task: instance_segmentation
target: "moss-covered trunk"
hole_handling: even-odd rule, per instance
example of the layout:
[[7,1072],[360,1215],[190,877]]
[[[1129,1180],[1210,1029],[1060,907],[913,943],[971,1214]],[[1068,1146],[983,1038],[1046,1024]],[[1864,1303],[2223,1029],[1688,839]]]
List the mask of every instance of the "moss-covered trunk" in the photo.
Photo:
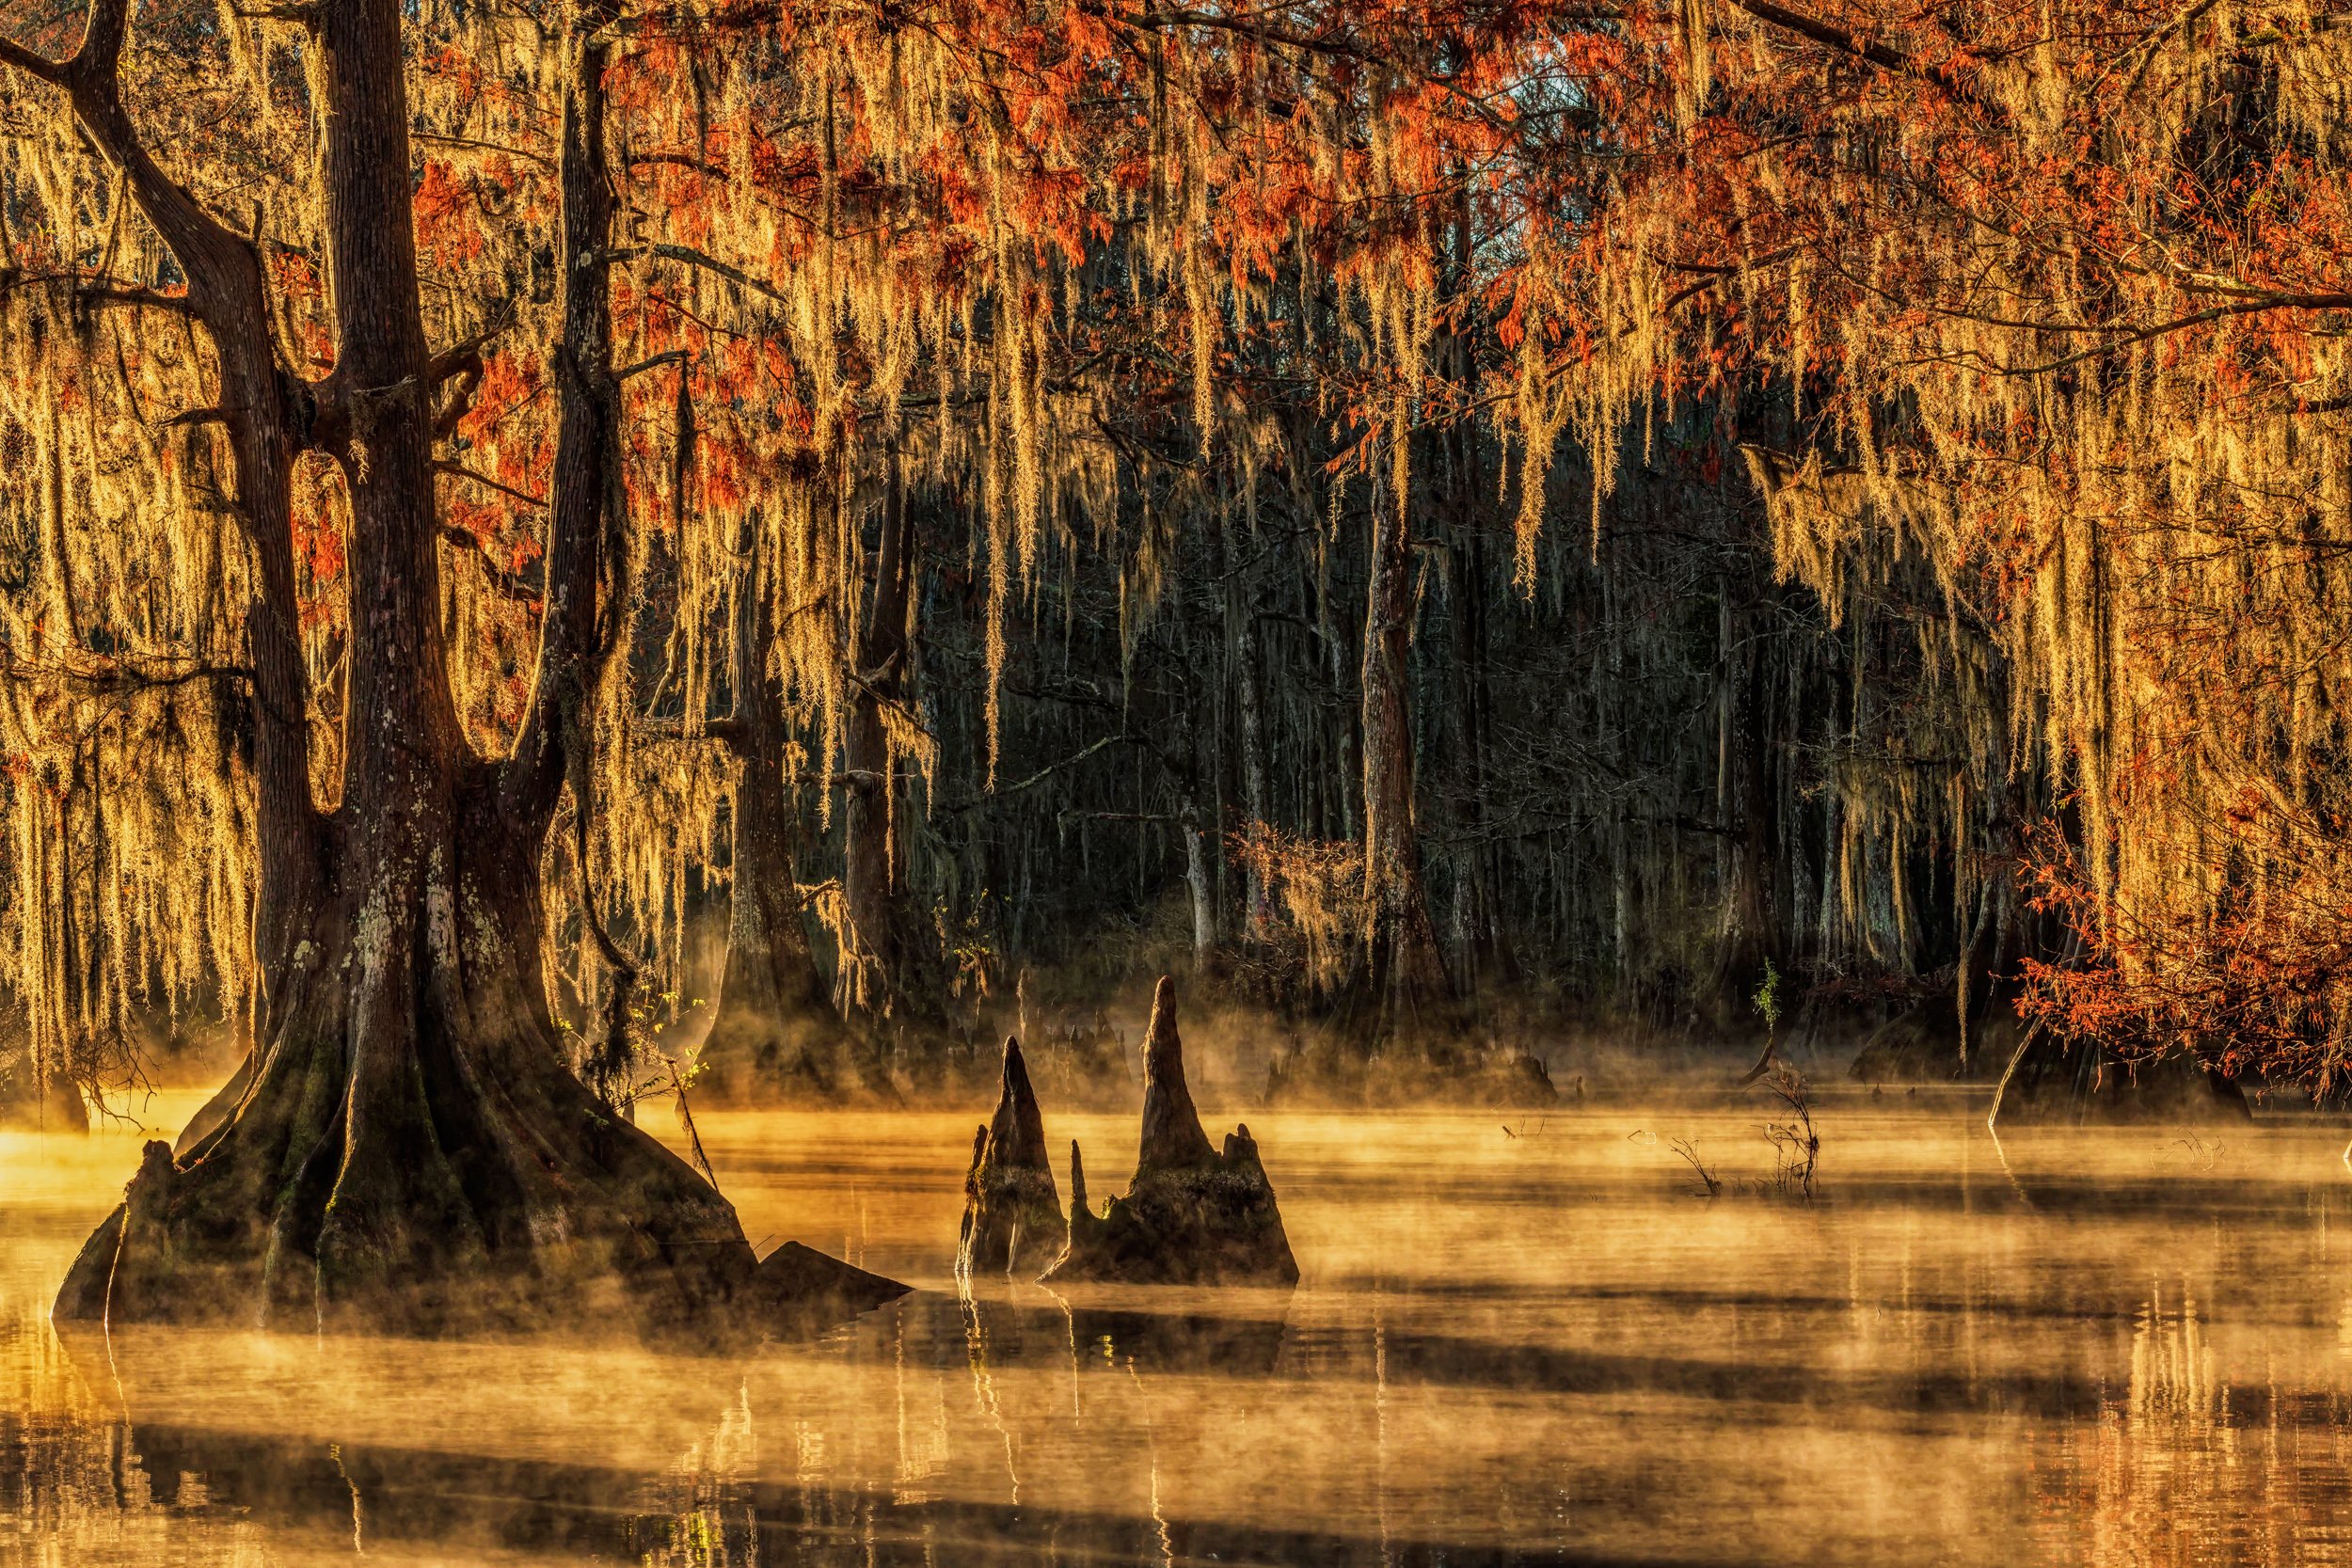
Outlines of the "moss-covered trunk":
[[[777,634],[773,594],[756,564],[735,600],[729,669],[736,713],[721,732],[733,752],[738,776],[729,817],[732,835],[729,943],[718,1006],[697,1060],[696,1090],[723,1103],[836,1096],[852,1074],[847,1036],[811,949],[793,853],[799,816],[786,775],[789,734],[781,694],[766,665]],[[744,553],[758,560],[756,545],[747,537]]]
[[[711,1187],[644,1133],[612,1117],[567,1069],[540,980],[545,932],[538,868],[565,779],[584,784],[589,701],[615,643],[615,387],[604,271],[613,204],[603,143],[603,46],[594,40],[611,10],[579,7],[568,20],[563,152],[564,338],[557,353],[558,444],[548,542],[548,607],[530,705],[510,756],[495,763],[474,753],[456,720],[440,601],[432,392],[449,372],[426,345],[410,223],[409,150],[400,0],[325,0],[311,37],[322,95],[324,222],[339,352],[334,374],[303,393],[303,422],[281,396],[278,428],[233,444],[242,493],[266,497],[281,443],[320,445],[341,463],[350,499],[348,699],[341,805],[330,818],[285,808],[262,816],[263,959],[269,1002],[245,1091],[181,1157],[152,1143],[120,1209],[83,1249],[59,1296],[59,1317],[179,1321],[225,1318],[296,1328],[332,1322],[421,1330],[548,1321],[665,1328],[749,1287],[755,1262],[731,1210]],[[248,341],[232,266],[199,298],[206,325],[238,354],[269,352]],[[163,233],[201,259],[225,243],[199,214]],[[141,204],[169,219],[185,197],[156,175]],[[278,631],[262,612],[249,628],[262,659]]]

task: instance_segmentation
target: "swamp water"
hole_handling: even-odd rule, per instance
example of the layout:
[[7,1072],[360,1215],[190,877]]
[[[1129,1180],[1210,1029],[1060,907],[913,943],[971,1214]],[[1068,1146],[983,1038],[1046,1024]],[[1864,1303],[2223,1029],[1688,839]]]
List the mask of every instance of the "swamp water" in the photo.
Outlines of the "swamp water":
[[[974,1116],[714,1115],[700,1118],[713,1162],[755,1243],[798,1238],[921,1289],[821,1340],[720,1361],[548,1345],[485,1346],[142,1329],[59,1340],[46,1309],[63,1269],[136,1162],[128,1130],[74,1141],[0,1134],[0,1564],[638,1561],[661,1564],[1234,1564],[2295,1562],[2352,1560],[2352,1186],[2336,1132],[2294,1122],[2188,1137],[2155,1129],[2016,1132],[1995,1148],[1972,1100],[1835,1103],[1822,1114],[1821,1196],[1810,1207],[1745,1190],[1771,1175],[1763,1101],[1702,1111],[1601,1109],[1546,1116],[1252,1116],[1306,1280],[1295,1292],[1045,1289],[996,1281],[960,1300],[950,1271]],[[1134,1117],[1048,1117],[1052,1148],[1083,1138],[1095,1187],[1115,1192],[1136,1147]],[[1689,1136],[1728,1188],[1709,1202],[1670,1144]]]

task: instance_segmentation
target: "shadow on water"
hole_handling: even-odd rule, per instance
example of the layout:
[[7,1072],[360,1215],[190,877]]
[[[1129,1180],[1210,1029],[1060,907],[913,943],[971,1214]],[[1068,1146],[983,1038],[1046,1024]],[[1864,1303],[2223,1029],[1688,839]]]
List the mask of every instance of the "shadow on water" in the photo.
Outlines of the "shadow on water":
[[[1041,1342],[1068,1339],[1077,1365],[1255,1379],[1287,1376],[1331,1384],[1349,1380],[1535,1396],[1661,1396],[1760,1408],[1740,1413],[1740,1419],[1762,1425],[1810,1422],[1820,1410],[1874,1410],[1895,1415],[2010,1411],[2048,1418],[2081,1418],[2095,1414],[2107,1386],[2099,1377],[2043,1368],[2013,1370],[1947,1368],[1857,1372],[1805,1364],[1778,1366],[1725,1357],[1626,1354],[1404,1328],[1383,1330],[1376,1361],[1360,1335],[1326,1339],[1290,1333],[1285,1320],[1193,1309],[1051,1308],[966,1300],[975,1365],[1033,1353]],[[1777,1311],[1787,1302],[1756,1294],[1749,1304]]]
[[[1454,1542],[1263,1526],[1166,1512],[1135,1513],[945,1497],[915,1490],[768,1479],[743,1471],[752,1418],[745,1398],[679,1392],[630,1402],[633,1446],[680,1454],[672,1464],[603,1464],[471,1451],[464,1410],[443,1412],[453,1447],[341,1441],[281,1431],[239,1431],[186,1418],[151,1419],[119,1402],[150,1379],[175,1390],[189,1387],[187,1358],[205,1353],[199,1336],[74,1330],[62,1340],[87,1388],[123,1390],[86,1415],[79,1435],[103,1449],[103,1476],[84,1474],[84,1504],[166,1512],[182,1520],[260,1522],[275,1539],[331,1552],[471,1561],[505,1558],[736,1565],[1020,1564],[1048,1562],[1495,1568],[1522,1564],[1637,1565],[1663,1560],[1559,1547],[1467,1547]],[[1016,1354],[1043,1337],[1069,1347],[1076,1364],[1265,1377],[1281,1358],[1282,1318],[1224,1318],[1202,1312],[1019,1307],[966,1299],[961,1305],[976,1372],[995,1354]],[[264,1407],[303,1394],[306,1377],[287,1370],[309,1343],[231,1336],[242,1352],[214,1356],[206,1384],[216,1392],[252,1371]],[[13,1479],[43,1468],[42,1437],[0,1416],[0,1466]],[[320,1406],[347,1405],[358,1390],[347,1377],[328,1377],[315,1391]],[[439,1347],[379,1343],[387,1359],[415,1366]]]
[[975,1370],[985,1370],[991,1363],[1018,1361],[1063,1345],[1078,1369],[1135,1370],[1255,1379],[1272,1377],[1281,1363],[1291,1291],[1268,1289],[1241,1292],[1252,1311],[1219,1309],[1204,1303],[1216,1293],[1203,1291],[1167,1292],[1182,1298],[1197,1298],[1183,1305],[1158,1307],[1109,1303],[1137,1291],[1043,1291],[1050,1303],[1041,1306],[984,1285],[961,1298]]
[[323,1536],[347,1532],[356,1552],[395,1544],[574,1558],[729,1564],[790,1563],[818,1568],[932,1563],[1004,1564],[1042,1562],[1395,1565],[1626,1564],[1650,1560],[1592,1555],[1568,1549],[1467,1548],[1442,1542],[1386,1541],[1172,1517],[1164,1520],[935,1499],[906,1503],[867,1490],[749,1481],[707,1487],[664,1476],[574,1465],[482,1458],[412,1449],[326,1447],[149,1425],[138,1429],[135,1462],[161,1480],[151,1494],[159,1504],[178,1506],[177,1490],[188,1489],[198,1509],[248,1512],[278,1525]]

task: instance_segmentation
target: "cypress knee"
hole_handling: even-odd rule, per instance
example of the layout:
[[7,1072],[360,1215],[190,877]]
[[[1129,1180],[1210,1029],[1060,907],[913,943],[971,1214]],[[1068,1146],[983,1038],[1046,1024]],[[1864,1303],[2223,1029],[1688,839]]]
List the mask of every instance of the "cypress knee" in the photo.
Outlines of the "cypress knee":
[[966,1180],[967,1201],[956,1264],[960,1279],[1009,1271],[1031,1275],[1061,1253],[1068,1234],[1044,1143],[1041,1114],[1018,1040],[1009,1037],[1005,1043],[999,1101],[991,1123],[977,1131],[972,1166]]
[[1099,1218],[1087,1209],[1080,1154],[1073,1145],[1073,1199],[1069,1243],[1044,1278],[1178,1284],[1295,1283],[1299,1276],[1269,1180],[1246,1124],[1225,1138],[1221,1153],[1203,1132],[1185,1082],[1171,980],[1164,976],[1158,983],[1146,1047],[1146,1077],[1141,1151],[1128,1195],[1111,1200]]

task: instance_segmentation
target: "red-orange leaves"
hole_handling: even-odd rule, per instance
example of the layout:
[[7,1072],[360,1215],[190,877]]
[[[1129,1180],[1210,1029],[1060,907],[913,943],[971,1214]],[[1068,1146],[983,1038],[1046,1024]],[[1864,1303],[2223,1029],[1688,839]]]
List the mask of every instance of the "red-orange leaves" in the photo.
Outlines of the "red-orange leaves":
[[478,208],[469,188],[446,160],[428,157],[411,201],[421,258],[433,266],[450,268],[458,266],[481,255],[485,242]]

